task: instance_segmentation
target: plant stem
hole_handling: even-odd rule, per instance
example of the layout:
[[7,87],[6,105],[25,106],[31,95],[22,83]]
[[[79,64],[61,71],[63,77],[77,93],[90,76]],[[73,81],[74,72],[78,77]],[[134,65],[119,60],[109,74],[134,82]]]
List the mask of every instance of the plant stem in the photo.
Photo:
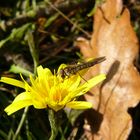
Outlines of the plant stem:
[[37,70],[38,62],[38,55],[37,46],[35,46],[34,36],[33,35],[32,31],[28,31],[26,37],[29,47],[31,55],[32,55],[34,66],[34,74],[35,76],[37,71],[35,70]]
[[23,125],[26,118],[29,107],[26,107],[24,110],[24,112],[21,119],[17,129],[14,135],[12,140],[16,140],[18,135],[19,135],[19,133]]
[[58,133],[58,122],[56,117],[56,113],[51,109],[49,109],[48,113],[49,113],[48,117],[49,115],[49,120],[51,128],[51,135],[49,139],[50,140],[55,140],[56,137]]

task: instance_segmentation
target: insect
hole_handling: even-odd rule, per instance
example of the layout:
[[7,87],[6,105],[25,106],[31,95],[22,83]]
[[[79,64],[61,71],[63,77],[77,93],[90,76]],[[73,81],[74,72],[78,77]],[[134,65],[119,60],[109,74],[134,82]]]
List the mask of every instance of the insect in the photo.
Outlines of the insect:
[[70,65],[66,67],[65,68],[60,70],[60,74],[63,79],[67,76],[69,77],[70,76],[77,73],[79,71],[93,66],[106,60],[106,58],[104,57],[98,57],[100,58],[96,58],[87,62],[85,62],[78,64],[74,65]]

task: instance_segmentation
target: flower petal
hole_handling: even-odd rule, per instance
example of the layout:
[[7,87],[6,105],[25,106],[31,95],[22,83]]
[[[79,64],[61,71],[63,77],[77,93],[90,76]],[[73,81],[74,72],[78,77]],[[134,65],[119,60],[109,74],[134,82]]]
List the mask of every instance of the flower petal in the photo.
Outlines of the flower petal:
[[33,104],[34,108],[38,109],[42,109],[47,108],[47,107],[46,103],[42,100],[43,101],[37,101],[33,100]]
[[67,88],[69,88],[69,92],[70,91],[76,90],[78,86],[79,86],[81,81],[81,77],[77,74],[78,75],[74,75],[69,78],[69,83],[66,85],[70,87]]
[[32,100],[32,97],[30,93],[28,92],[23,92],[21,93],[15,97],[14,101],[12,102],[15,103],[23,100],[24,101],[28,100]]
[[76,93],[75,97],[80,96],[84,94],[93,87],[97,84],[104,80],[106,78],[105,74],[101,74],[99,75],[94,77],[86,82],[81,86],[80,87],[78,90],[79,91],[81,90],[81,92],[77,92],[78,93],[74,92]]
[[6,83],[12,85],[22,88],[25,88],[25,86],[24,82],[11,78],[5,77],[1,77],[0,83],[1,82]]
[[14,103],[11,104],[7,107],[6,107],[4,111],[9,115],[10,115],[15,112],[25,107],[32,105],[32,102],[29,100],[25,100],[27,101],[21,101]]
[[82,101],[73,101],[68,103],[67,102],[66,107],[76,109],[87,109],[92,107],[92,104],[90,102]]
[[13,102],[13,103],[9,105],[9,106],[5,108],[5,113],[6,111],[8,115],[10,115],[15,112],[25,107],[29,106],[33,104],[32,102],[32,98],[30,94],[31,93],[26,92],[22,92],[24,93],[21,93],[17,96],[16,97]]
[[52,72],[47,68],[44,68],[44,70],[42,66],[38,66],[40,67],[37,67],[37,72],[39,80],[40,81],[44,79],[44,75],[45,76],[49,77],[52,76]]

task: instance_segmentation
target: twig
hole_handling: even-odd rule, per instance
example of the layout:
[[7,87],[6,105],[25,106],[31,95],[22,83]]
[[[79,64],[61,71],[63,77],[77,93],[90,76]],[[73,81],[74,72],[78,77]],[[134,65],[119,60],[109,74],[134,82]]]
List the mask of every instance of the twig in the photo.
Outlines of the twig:
[[82,32],[86,35],[88,35],[86,36],[90,38],[91,36],[91,35],[79,26],[75,23],[73,22],[71,21],[73,20],[71,20],[62,12],[56,7],[48,0],[45,0],[46,4],[47,3],[55,10],[64,18],[76,28]]

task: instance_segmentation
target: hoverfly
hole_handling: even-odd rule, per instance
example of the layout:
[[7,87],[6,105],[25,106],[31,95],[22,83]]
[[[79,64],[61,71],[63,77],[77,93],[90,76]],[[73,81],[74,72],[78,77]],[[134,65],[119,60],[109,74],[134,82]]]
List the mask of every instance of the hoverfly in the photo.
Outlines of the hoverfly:
[[98,57],[100,58],[96,58],[87,62],[85,62],[78,64],[74,65],[70,65],[66,67],[65,68],[60,70],[60,74],[63,79],[67,76],[69,77],[70,76],[77,73],[79,71],[93,66],[102,62],[106,60],[106,58],[104,57]]

